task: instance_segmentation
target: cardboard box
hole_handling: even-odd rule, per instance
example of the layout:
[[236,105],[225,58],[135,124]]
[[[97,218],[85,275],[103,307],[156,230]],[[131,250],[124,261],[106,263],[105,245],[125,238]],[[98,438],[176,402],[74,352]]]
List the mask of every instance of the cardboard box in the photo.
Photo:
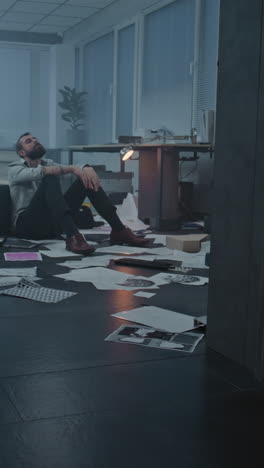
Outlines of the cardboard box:
[[180,250],[191,253],[199,252],[201,247],[201,242],[207,238],[209,234],[189,234],[185,235],[176,235],[166,236],[166,247],[170,248],[171,249],[175,249]]

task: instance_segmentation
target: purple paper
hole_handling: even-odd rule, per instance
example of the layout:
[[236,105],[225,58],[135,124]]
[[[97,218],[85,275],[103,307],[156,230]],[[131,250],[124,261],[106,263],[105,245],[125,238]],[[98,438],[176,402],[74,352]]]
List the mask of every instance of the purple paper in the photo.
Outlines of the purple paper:
[[40,253],[38,252],[7,252],[9,253],[4,253],[4,256],[5,260],[10,261],[26,261],[30,260],[34,261],[38,260],[42,261],[42,257]]

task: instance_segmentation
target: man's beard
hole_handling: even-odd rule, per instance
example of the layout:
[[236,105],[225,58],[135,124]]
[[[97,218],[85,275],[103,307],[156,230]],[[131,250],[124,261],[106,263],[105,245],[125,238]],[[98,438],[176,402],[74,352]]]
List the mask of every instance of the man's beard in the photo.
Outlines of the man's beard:
[[46,148],[45,150],[44,146],[39,143],[37,143],[35,147],[32,151],[26,153],[28,157],[32,160],[41,159],[44,155],[46,152]]

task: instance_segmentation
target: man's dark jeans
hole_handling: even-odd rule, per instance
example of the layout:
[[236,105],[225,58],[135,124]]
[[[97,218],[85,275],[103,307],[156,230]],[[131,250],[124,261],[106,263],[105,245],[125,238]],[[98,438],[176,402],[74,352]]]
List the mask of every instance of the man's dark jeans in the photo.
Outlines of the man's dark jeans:
[[63,230],[63,218],[68,215],[74,216],[87,196],[97,211],[111,226],[120,230],[122,225],[116,213],[116,209],[111,202],[101,187],[97,192],[90,189],[85,189],[80,179],[76,179],[64,195],[61,190],[59,179],[58,177],[49,175],[44,177],[38,189],[26,210],[19,215],[16,225],[16,236],[22,238],[42,239],[56,237],[62,234]]

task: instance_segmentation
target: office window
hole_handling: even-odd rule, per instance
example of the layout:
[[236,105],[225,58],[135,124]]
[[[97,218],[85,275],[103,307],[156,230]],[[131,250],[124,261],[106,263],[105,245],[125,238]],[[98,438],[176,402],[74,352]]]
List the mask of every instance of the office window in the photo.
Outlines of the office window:
[[169,129],[178,135],[189,134],[191,126],[192,102],[192,81],[191,64],[193,60],[194,44],[194,28],[195,6],[194,0],[178,0],[166,6],[145,16],[144,25],[144,39],[142,63],[142,83],[140,117],[138,126],[142,128],[159,128],[165,125]]
[[81,78],[80,74],[81,62],[81,55],[80,48],[78,47],[76,48],[75,49],[75,88],[78,90],[80,90],[81,86]]
[[0,100],[1,104],[0,121],[1,134],[0,135],[1,146],[11,146],[15,141],[15,131],[26,127],[30,128],[31,120],[31,111],[30,107],[31,101],[31,55],[29,50],[6,49],[2,48],[0,51],[0,62],[1,66],[0,83]]
[[86,45],[84,49],[84,90],[88,92],[86,111],[87,117],[86,121],[87,143],[92,144],[100,144],[112,142],[113,103],[113,33],[110,33]]
[[50,59],[49,50],[33,49],[31,53],[31,75],[32,79],[31,92],[31,122],[30,126],[24,125],[23,129],[29,130],[47,145],[49,141],[49,100],[50,90],[49,85],[50,63]]
[[1,69],[0,80],[0,100],[1,104],[0,123],[0,146],[12,146],[17,139],[18,135],[26,131],[31,131],[38,135],[44,142],[48,142],[49,120],[49,50],[44,48],[38,47],[0,46],[0,65]]
[[134,74],[134,52],[135,30],[135,26],[134,24],[118,31],[117,64],[117,75],[116,110],[116,138],[121,135],[132,135],[133,119],[133,96]]
[[217,83],[217,71],[218,49],[219,23],[220,0],[202,0],[201,5],[200,25],[199,36],[197,39],[199,42],[198,69],[197,84],[197,99],[194,116],[194,126],[199,129],[199,119],[200,111],[204,109],[216,109]]

